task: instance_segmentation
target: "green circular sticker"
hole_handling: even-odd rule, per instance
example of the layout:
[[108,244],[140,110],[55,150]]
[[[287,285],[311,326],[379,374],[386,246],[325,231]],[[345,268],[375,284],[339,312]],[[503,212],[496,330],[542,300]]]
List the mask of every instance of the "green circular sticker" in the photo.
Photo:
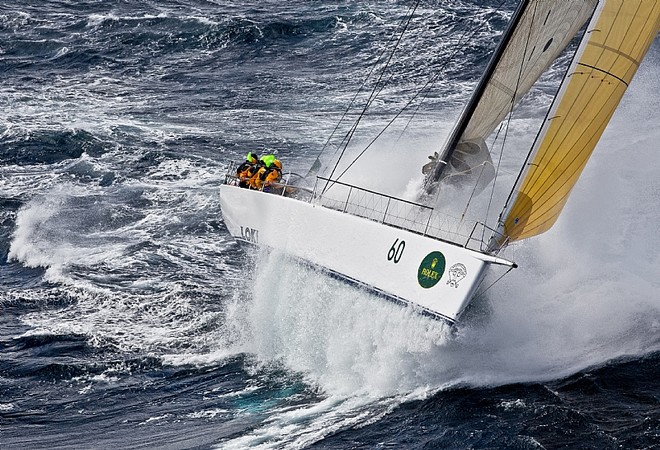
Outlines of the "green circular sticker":
[[422,261],[418,270],[418,281],[421,287],[426,288],[430,288],[436,285],[441,278],[444,272],[446,263],[444,255],[440,251],[435,251],[428,254]]

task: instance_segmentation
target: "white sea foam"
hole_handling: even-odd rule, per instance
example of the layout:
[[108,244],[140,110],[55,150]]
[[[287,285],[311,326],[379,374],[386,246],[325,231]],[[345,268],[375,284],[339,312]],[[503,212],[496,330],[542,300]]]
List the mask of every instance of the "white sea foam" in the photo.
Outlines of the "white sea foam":
[[[197,220],[212,220],[218,213],[216,187],[222,175],[200,160],[197,164],[164,164],[138,182],[127,180],[116,186],[80,185],[59,181],[52,186],[42,186],[45,192],[37,193],[18,211],[10,248],[10,258],[30,267],[46,267],[45,279],[62,285],[62,296],[76,301],[54,313],[37,311],[22,316],[23,322],[33,327],[28,333],[88,335],[90,345],[107,346],[126,351],[154,352],[173,364],[200,364],[211,363],[235,354],[224,347],[215,348],[210,344],[232,341],[212,324],[221,318],[222,311],[200,311],[189,294],[192,290],[201,297],[223,291],[221,273],[225,273],[231,283],[231,270],[227,269],[222,257],[229,238],[219,238],[210,228],[208,235],[194,238],[186,233],[168,235],[171,227],[200,226]],[[190,277],[172,281],[172,266],[178,267],[178,274],[189,273]],[[67,161],[68,165],[85,162],[84,156],[74,163]],[[193,278],[203,285],[192,285]]]
[[15,410],[15,405],[11,403],[0,403],[0,411],[5,412],[12,411],[14,408]]
[[53,282],[66,282],[67,278],[63,274],[63,268],[75,264],[93,265],[109,258],[118,257],[125,245],[109,241],[100,244],[98,240],[86,244],[76,239],[78,232],[66,228],[72,225],[66,223],[67,203],[78,194],[89,194],[89,189],[63,183],[57,185],[45,195],[36,197],[18,212],[15,229],[8,256],[8,260],[17,260],[29,267],[47,267],[46,279]]
[[113,22],[124,21],[134,21],[154,19],[165,18],[169,17],[169,15],[166,11],[155,15],[153,14],[144,14],[140,16],[118,16],[112,13],[102,14],[90,14],[88,17],[88,25],[92,27],[96,27],[102,24],[107,21]]
[[204,410],[192,413],[187,414],[186,417],[192,419],[211,419],[215,418],[218,414],[226,414],[230,412],[230,411],[223,409],[216,408],[214,409]]

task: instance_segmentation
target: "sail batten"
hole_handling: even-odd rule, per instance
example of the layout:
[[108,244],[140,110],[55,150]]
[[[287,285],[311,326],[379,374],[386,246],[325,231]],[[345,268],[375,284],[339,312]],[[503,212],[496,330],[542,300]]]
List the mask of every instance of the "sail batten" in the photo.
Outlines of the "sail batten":
[[585,34],[577,55],[560,89],[558,99],[543,127],[533,150],[534,156],[520,185],[517,196],[504,220],[504,232],[510,241],[526,238],[547,231],[556,221],[580,175],[645,55],[658,32],[660,20],[660,0],[602,0]]
[[585,67],[589,69],[595,70],[601,72],[606,75],[609,75],[615,78],[619,81],[626,85],[626,87],[628,86],[628,82],[612,73],[604,69],[586,64],[580,63],[579,66]]

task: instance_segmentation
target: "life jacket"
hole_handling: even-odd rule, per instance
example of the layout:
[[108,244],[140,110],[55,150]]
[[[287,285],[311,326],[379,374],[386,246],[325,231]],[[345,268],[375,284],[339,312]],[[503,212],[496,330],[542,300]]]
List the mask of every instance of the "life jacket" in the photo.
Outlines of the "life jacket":
[[271,185],[280,181],[282,177],[282,170],[281,172],[282,165],[280,161],[276,159],[274,155],[271,154],[262,156],[259,160],[258,165],[259,166],[256,171],[249,180],[249,187],[253,189],[261,190]]
[[266,174],[268,170],[265,166],[260,166],[257,170],[252,176],[249,180],[249,188],[254,189],[260,190],[263,188],[263,184],[266,177]]
[[252,177],[258,168],[258,165],[249,161],[244,161],[237,169],[237,176],[239,179],[243,179]]
[[279,168],[278,168],[273,165],[269,168],[265,174],[264,181],[264,187],[267,187],[274,183],[278,183],[282,178],[282,174]]
[[280,181],[282,176],[280,169],[273,165],[269,168],[265,167],[260,167],[256,173],[249,179],[250,188],[260,190],[264,189],[272,184]]

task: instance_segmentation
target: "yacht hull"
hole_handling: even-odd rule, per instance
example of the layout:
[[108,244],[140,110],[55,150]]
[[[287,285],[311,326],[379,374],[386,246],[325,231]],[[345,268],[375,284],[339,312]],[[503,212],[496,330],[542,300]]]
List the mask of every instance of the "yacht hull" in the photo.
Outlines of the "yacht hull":
[[220,192],[222,214],[228,230],[237,240],[277,250],[392,299],[415,307],[420,311],[452,323],[456,321],[475,293],[488,265],[495,262],[497,258],[440,240],[312,203],[269,193],[222,184]]

